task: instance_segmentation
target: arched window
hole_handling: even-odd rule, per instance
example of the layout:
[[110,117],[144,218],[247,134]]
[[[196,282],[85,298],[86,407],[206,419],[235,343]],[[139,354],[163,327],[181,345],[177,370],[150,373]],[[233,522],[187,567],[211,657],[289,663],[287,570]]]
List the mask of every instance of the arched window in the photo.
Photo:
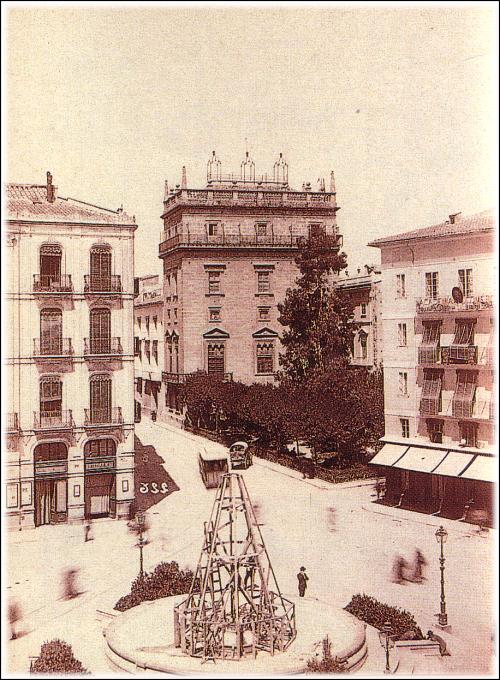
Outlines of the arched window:
[[62,310],[55,308],[46,308],[41,310],[40,315],[40,355],[62,355]]
[[274,342],[262,342],[257,344],[256,349],[256,358],[257,362],[256,367],[257,368],[256,372],[260,375],[268,375],[274,372]]
[[112,408],[112,386],[111,377],[107,374],[97,374],[90,377],[90,422],[93,424],[103,424],[111,422]]
[[224,374],[225,370],[225,343],[209,343],[207,349],[207,372],[210,374]]
[[172,338],[173,360],[173,369],[175,373],[179,373],[179,339],[177,335],[173,333]]
[[111,341],[111,312],[109,308],[93,308],[90,312],[90,354],[109,354]]
[[111,248],[107,245],[96,245],[91,248],[90,255],[90,289],[94,291],[109,291],[111,288]]
[[367,360],[367,340],[368,336],[367,335],[364,331],[360,331],[358,336],[360,351],[360,358],[365,360],[366,358]]

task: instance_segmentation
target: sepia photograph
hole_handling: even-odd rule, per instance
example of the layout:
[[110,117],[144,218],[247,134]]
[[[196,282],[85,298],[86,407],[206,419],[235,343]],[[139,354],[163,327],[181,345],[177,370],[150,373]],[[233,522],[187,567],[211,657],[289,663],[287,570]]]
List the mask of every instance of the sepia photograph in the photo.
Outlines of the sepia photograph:
[[498,3],[490,2],[2,2],[2,677],[331,677],[498,677]]

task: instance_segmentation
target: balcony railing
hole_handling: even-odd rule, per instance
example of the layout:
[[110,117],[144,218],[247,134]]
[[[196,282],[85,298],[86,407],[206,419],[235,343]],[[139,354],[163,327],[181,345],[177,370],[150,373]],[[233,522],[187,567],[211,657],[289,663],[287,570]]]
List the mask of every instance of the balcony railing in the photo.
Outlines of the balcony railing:
[[85,409],[85,417],[84,424],[85,426],[102,425],[119,425],[123,424],[123,420],[122,416],[121,407],[113,407],[111,408]]
[[[211,236],[204,234],[187,234],[179,234],[169,237],[163,234],[164,241],[160,243],[160,253],[164,253],[179,247],[209,248],[214,247],[222,247],[233,248],[237,247],[248,248],[296,248],[307,239],[307,235],[285,234],[276,235],[272,234],[261,236],[254,234],[250,235],[236,234],[219,234]],[[327,237],[330,247],[334,249],[342,246],[342,235],[328,235]]]
[[436,416],[440,413],[442,406],[441,398],[439,395],[435,397],[422,397],[420,401],[420,414],[424,416]]
[[[269,191],[261,189],[248,189],[242,190],[238,186],[221,189],[212,188],[197,190],[182,190],[168,197],[164,204],[167,211],[177,205],[188,204],[219,205],[235,205],[290,206],[300,206],[327,209],[331,211],[336,209],[336,198],[334,193],[321,192],[275,191]],[[240,178],[234,178],[234,183],[240,183]]]
[[84,356],[123,355],[123,350],[120,337],[111,337],[107,338],[84,338]]
[[10,413],[7,413],[5,417],[5,428],[7,433],[15,433],[19,431],[19,425],[18,414],[14,412]]
[[121,276],[119,275],[100,276],[90,275],[84,275],[84,294],[95,293],[121,293],[122,289],[121,282]]
[[455,301],[450,297],[432,299],[428,298],[420,298],[416,300],[416,310],[417,314],[439,313],[446,312],[477,311],[493,309],[493,296],[489,295],[482,295],[480,296],[466,298],[460,303]]
[[72,357],[73,353],[72,338],[57,338],[43,339],[35,338],[33,342],[34,344],[33,357],[56,358]]
[[470,418],[474,417],[475,407],[475,398],[470,398],[458,397],[454,396],[452,399],[452,413],[453,417],[458,418]]
[[478,348],[475,344],[469,346],[453,344],[448,347],[441,348],[441,360],[443,364],[467,364],[474,365],[478,363]]
[[435,364],[440,362],[441,354],[440,352],[441,348],[437,346],[420,346],[418,349],[418,364]]
[[71,278],[71,275],[59,275],[59,276],[39,274],[33,274],[33,293],[40,293],[63,294],[71,294],[73,291],[73,286]]
[[69,429],[74,427],[74,423],[71,410],[62,410],[60,411],[42,411],[34,413],[34,424],[33,429],[36,430],[65,429]]
[[[204,371],[197,371],[189,373],[178,373],[168,372],[162,371],[162,383],[179,384],[184,384],[187,378],[191,376],[202,375],[209,375]],[[224,382],[233,382],[233,373],[231,372],[221,374],[209,374],[220,376]]]

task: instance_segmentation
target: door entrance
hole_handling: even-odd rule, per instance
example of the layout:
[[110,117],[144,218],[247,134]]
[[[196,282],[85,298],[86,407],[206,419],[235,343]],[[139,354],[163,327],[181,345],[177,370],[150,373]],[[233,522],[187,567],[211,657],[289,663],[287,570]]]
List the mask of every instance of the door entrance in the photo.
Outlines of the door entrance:
[[34,503],[35,507],[35,526],[65,522],[67,518],[67,446],[61,442],[54,443],[40,444],[35,448],[34,455],[35,489]]
[[84,449],[85,467],[85,515],[87,519],[103,517],[114,517],[116,512],[116,443],[110,439],[89,440],[85,445]]

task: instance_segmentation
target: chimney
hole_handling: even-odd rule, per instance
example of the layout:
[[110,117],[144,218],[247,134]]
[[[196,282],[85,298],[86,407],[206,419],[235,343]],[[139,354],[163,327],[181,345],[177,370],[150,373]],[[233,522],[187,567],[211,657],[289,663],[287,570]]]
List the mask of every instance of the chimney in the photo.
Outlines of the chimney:
[[52,183],[52,177],[51,173],[47,170],[47,201],[52,204],[55,200],[55,188]]
[[461,213],[462,212],[457,212],[459,213],[451,214],[449,216],[449,222],[450,224],[454,224],[455,222],[459,221]]
[[187,180],[186,167],[184,166],[182,167],[182,171],[181,188],[183,189],[187,189]]

